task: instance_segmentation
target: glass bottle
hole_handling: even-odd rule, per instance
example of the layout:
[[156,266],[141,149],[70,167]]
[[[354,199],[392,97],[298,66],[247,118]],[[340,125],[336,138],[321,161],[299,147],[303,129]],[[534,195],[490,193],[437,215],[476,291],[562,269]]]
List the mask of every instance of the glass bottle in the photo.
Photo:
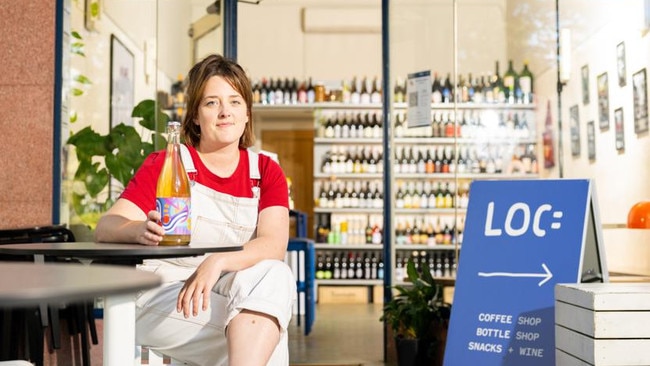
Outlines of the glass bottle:
[[528,67],[528,61],[524,61],[524,65],[523,69],[520,74],[519,79],[519,84],[521,91],[522,96],[521,97],[521,102],[525,104],[533,103],[533,75]]
[[180,122],[170,121],[167,128],[169,143],[168,141],[164,163],[158,179],[156,190],[156,207],[161,216],[161,223],[165,231],[164,239],[158,244],[163,245],[188,245],[191,238],[191,200],[189,180],[181,159],[180,148]]
[[506,102],[510,104],[514,104],[516,100],[515,97],[515,86],[518,76],[513,67],[513,61],[509,59],[509,65],[503,78],[503,87],[505,94]]

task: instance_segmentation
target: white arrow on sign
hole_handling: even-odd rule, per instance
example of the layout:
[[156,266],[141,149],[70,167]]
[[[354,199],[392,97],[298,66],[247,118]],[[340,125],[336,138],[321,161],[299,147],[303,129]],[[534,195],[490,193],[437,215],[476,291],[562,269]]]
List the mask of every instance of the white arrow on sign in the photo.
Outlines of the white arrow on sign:
[[539,277],[544,278],[539,282],[538,286],[541,286],[548,281],[553,277],[553,275],[546,265],[542,262],[542,266],[545,272],[546,273],[521,273],[499,272],[479,272],[478,275],[482,277]]

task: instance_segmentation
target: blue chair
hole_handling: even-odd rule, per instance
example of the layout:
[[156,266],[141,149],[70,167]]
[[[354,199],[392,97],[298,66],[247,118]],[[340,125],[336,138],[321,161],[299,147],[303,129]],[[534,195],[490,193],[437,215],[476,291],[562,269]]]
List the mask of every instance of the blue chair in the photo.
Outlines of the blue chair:
[[[296,285],[297,289],[298,315],[298,326],[301,326],[301,293],[304,293],[305,303],[305,323],[304,334],[309,336],[315,319],[315,248],[313,240],[306,238],[290,238],[288,245],[288,251],[298,251],[297,270],[298,275]],[[301,264],[300,257],[301,252],[303,253],[304,263],[304,269]],[[298,274],[303,273],[302,280]]]
[[[297,283],[298,326],[301,326],[301,293],[304,293],[305,303],[305,325],[304,334],[308,335],[311,331],[315,318],[315,248],[313,240],[307,238],[307,214],[297,210],[290,210],[290,217],[295,220],[295,237],[290,238],[288,245],[288,251],[293,251],[298,253],[297,268]],[[300,259],[301,255],[302,254],[304,268],[302,268]]]

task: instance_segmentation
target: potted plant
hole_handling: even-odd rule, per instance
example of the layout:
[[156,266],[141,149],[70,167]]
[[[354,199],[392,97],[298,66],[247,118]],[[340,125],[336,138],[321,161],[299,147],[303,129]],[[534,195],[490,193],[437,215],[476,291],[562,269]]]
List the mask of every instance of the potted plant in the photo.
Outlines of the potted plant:
[[398,365],[402,366],[421,365],[441,365],[442,361],[451,309],[451,305],[444,302],[442,285],[436,282],[427,267],[419,271],[410,258],[407,264],[408,285],[398,285],[394,287],[397,293],[389,302],[384,305],[383,314],[380,320],[385,322],[392,332],[397,351]]
[[103,212],[107,210],[113,203],[117,195],[129,181],[135,172],[143,162],[147,155],[154,151],[156,146],[166,146],[166,140],[159,131],[163,131],[169,119],[168,115],[162,112],[153,100],[144,100],[133,108],[132,117],[140,118],[139,123],[144,129],[142,135],[132,126],[121,123],[112,127],[106,135],[99,134],[89,126],[82,129],[69,137],[67,144],[74,146],[78,165],[73,177],[70,203],[80,222],[92,229]]
[[[143,127],[142,132],[138,132],[135,127],[121,123],[112,127],[106,135],[99,134],[89,126],[71,134],[66,143],[74,147],[78,163],[71,182],[67,183],[66,193],[74,214],[70,222],[70,226],[78,240],[84,238],[88,241],[92,240],[92,231],[102,213],[112,205],[116,196],[128,182],[149,153],[157,147],[166,146],[166,141],[161,134],[169,120],[169,116],[163,112],[154,100],[147,99],[134,106],[131,116],[139,119],[139,125]],[[83,74],[73,72],[71,80],[71,97],[82,97],[92,81]],[[73,41],[70,46],[71,56],[85,58],[85,43],[79,32],[71,31]],[[69,118],[71,124],[78,122],[77,112],[71,108]]]

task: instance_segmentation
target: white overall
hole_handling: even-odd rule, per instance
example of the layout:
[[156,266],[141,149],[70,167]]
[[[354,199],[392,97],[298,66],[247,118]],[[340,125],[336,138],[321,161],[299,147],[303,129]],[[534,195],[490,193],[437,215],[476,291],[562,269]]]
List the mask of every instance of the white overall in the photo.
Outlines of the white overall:
[[[277,318],[281,328],[280,341],[267,365],[284,366],[289,364],[287,328],[292,314],[292,307],[296,292],[295,279],[290,269],[284,262],[277,260],[265,260],[247,269],[223,274],[213,288],[209,308],[185,319],[182,313],[176,313],[177,297],[186,279],[191,275],[204,256],[145,261],[139,268],[162,275],[164,284],[160,287],[140,294],[136,302],[136,342],[187,364],[200,366],[227,365],[228,361],[225,329],[231,319],[244,309],[265,313]],[[192,245],[242,245],[255,236],[258,213],[259,187],[253,185],[254,198],[239,198],[215,191],[192,181],[191,195]],[[251,181],[259,183],[260,177],[257,154],[248,150]],[[181,144],[183,162],[190,177],[196,172],[188,150]]]

